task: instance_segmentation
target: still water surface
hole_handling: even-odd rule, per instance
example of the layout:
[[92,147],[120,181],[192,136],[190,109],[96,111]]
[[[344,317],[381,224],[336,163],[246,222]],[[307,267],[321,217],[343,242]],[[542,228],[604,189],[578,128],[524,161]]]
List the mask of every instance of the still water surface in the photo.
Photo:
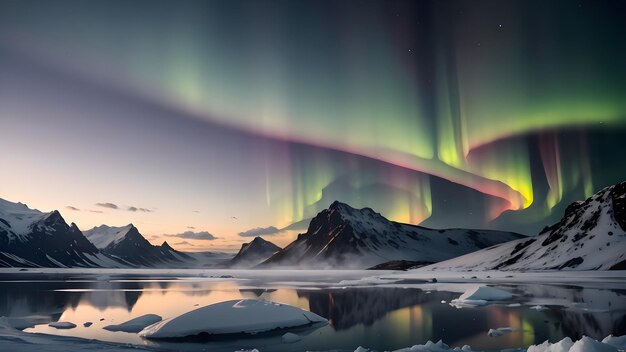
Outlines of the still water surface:
[[[420,283],[366,287],[345,287],[338,283],[344,279],[356,278],[373,273],[353,272],[326,276],[322,273],[299,272],[290,277],[266,277],[238,279],[236,271],[232,276],[225,271],[214,277],[187,277],[167,275],[121,273],[112,275],[90,274],[25,275],[0,275],[0,316],[35,317],[43,321],[71,321],[79,326],[73,330],[58,330],[42,324],[25,331],[80,337],[108,341],[146,345],[176,350],[234,351],[239,349],[256,348],[262,351],[353,350],[360,345],[379,350],[390,350],[441,339],[452,346],[470,345],[475,349],[497,349],[523,347],[548,340],[556,341],[566,336],[578,338],[584,334],[600,339],[609,334],[626,335],[626,291],[622,288],[585,288],[573,285],[499,284],[503,288],[516,293],[516,301],[474,308],[457,308],[447,303],[460,294]],[[107,325],[120,323],[144,314],[155,313],[167,318],[210,304],[238,298],[260,298],[297,306],[329,319],[329,326],[296,332],[304,338],[295,344],[282,344],[280,334],[233,340],[210,341],[199,343],[173,343],[144,340],[135,334],[108,331],[101,328]],[[517,331],[500,337],[487,337],[487,330],[498,327],[512,327]],[[534,304],[544,304],[549,309],[540,311],[529,309]],[[83,322],[94,322],[91,327],[83,327]]]

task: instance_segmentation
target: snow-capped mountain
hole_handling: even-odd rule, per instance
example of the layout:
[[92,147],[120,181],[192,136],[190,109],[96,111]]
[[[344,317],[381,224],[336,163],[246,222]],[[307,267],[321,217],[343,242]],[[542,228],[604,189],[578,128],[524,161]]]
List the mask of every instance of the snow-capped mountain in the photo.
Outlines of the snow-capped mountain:
[[244,243],[238,253],[232,259],[229,264],[230,267],[252,267],[270,258],[272,255],[281,250],[281,248],[271,242],[267,241],[260,237],[255,237],[250,243]]
[[541,270],[552,269],[575,270],[626,270],[626,182],[604,188],[586,200],[572,203],[566,210],[561,221],[544,229],[538,236],[510,242],[424,268],[435,270],[486,270],[490,269],[507,270]]
[[437,230],[391,221],[369,208],[355,209],[346,204],[336,201],[312,219],[307,232],[299,235],[296,240],[264,262],[263,265],[279,265],[313,267],[329,266],[347,268],[365,268],[393,260],[405,260],[433,263],[448,259],[497,244],[521,238],[522,235],[508,232],[481,230],[453,229]]
[[168,263],[175,264],[191,258],[184,253],[176,251],[165,242],[160,246],[154,246],[142,236],[136,227],[132,224],[120,227],[113,227],[105,225],[98,226],[84,232],[86,238],[104,253],[115,257],[136,265],[147,266],[161,266]]
[[86,239],[75,224],[68,225],[58,211],[46,212],[28,208],[25,204],[11,202],[0,198],[0,267],[20,266],[24,267],[65,267],[80,266],[84,267],[115,266],[120,264],[110,258],[101,254],[97,248]]

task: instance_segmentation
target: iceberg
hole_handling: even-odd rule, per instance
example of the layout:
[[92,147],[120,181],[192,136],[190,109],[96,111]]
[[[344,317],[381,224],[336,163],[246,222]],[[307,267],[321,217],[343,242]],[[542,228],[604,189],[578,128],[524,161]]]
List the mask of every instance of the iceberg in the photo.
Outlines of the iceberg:
[[491,287],[485,286],[475,286],[477,287],[470,288],[457,299],[454,299],[450,302],[454,305],[461,306],[473,306],[484,305],[491,301],[503,301],[511,299],[513,296],[512,294],[506,291],[499,289]]

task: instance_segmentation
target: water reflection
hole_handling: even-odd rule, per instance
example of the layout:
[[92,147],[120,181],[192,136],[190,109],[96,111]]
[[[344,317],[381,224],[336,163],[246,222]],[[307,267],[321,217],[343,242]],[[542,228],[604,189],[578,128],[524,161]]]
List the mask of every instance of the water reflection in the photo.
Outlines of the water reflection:
[[[0,280],[0,315],[19,317],[44,315],[50,320],[62,320],[75,322],[79,326],[72,330],[57,330],[41,325],[26,331],[41,332],[136,344],[150,344],[184,350],[207,348],[215,351],[254,347],[277,351],[340,349],[352,351],[360,344],[381,350],[394,349],[440,338],[455,346],[468,344],[481,349],[496,349],[526,346],[549,339],[556,340],[566,336],[577,338],[584,334],[599,339],[609,334],[620,335],[626,334],[626,303],[624,290],[547,285],[520,285],[512,287],[519,296],[523,306],[494,305],[469,309],[458,309],[442,302],[458,297],[458,293],[439,291],[429,292],[420,288],[378,287],[341,289],[324,287],[297,288],[267,282],[238,280],[227,279],[215,280],[136,277],[126,278],[113,278],[107,277],[71,279],[66,278],[57,280],[9,282]],[[107,325],[120,323],[143,314],[154,313],[168,318],[205,305],[238,298],[262,298],[297,306],[328,318],[331,325],[312,331],[300,332],[304,338],[295,344],[283,345],[279,336],[263,336],[245,340],[212,342],[207,344],[172,344],[142,340],[135,334],[105,331],[101,328]],[[488,328],[511,327],[516,331],[497,338],[487,337]],[[535,304],[547,305],[551,309],[538,312],[527,307]],[[94,322],[93,326],[86,328],[81,325],[86,321]]]

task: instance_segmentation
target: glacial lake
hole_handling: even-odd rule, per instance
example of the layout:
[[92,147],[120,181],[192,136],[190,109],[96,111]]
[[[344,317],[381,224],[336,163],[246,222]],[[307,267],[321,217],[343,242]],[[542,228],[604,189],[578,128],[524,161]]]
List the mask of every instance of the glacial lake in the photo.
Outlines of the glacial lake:
[[[387,284],[353,286],[344,281],[375,275],[386,275],[390,272],[358,271],[301,271],[209,270],[67,270],[18,272],[14,269],[12,273],[0,272],[0,316],[37,318],[42,324],[24,331],[86,338],[156,347],[167,350],[232,351],[255,348],[261,351],[353,351],[359,346],[385,351],[441,339],[451,346],[471,345],[474,350],[494,350],[523,347],[549,340],[557,341],[567,336],[576,339],[584,335],[600,339],[610,334],[626,335],[626,277],[604,285],[601,280],[588,283],[546,283],[508,282],[504,279],[488,281],[488,285],[514,292],[515,298],[510,301],[471,308],[458,308],[448,303],[468,288],[481,282],[469,273],[455,280],[440,279],[435,283],[413,280]],[[198,342],[167,342],[144,340],[136,334],[103,330],[105,325],[118,324],[144,314],[153,313],[168,318],[209,304],[239,298],[259,298],[297,306],[329,319],[329,325],[314,329],[295,331],[303,340],[292,344],[282,344],[281,334],[254,336],[232,340],[213,340]],[[70,330],[58,330],[47,326],[48,321],[71,321],[79,326]],[[510,327],[515,331],[498,337],[488,337],[489,328]],[[84,322],[94,322],[91,327],[83,327]],[[546,309],[531,309],[538,304]]]

